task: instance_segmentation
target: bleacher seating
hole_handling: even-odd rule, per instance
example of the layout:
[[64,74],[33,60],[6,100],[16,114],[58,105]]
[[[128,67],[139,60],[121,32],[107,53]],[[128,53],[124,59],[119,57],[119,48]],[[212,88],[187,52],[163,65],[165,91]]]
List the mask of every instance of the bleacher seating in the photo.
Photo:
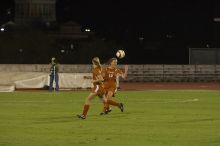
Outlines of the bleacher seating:
[[[165,65],[161,64],[161,65],[139,64],[131,64],[133,65],[129,65],[129,67],[128,76],[126,80],[121,79],[120,81],[123,82],[194,82],[198,81],[211,82],[216,82],[220,81],[220,65]],[[3,77],[5,72],[6,73],[12,74],[12,72],[25,72],[25,73],[29,72],[34,73],[32,72],[45,73],[49,73],[49,65],[41,64],[32,64],[34,65],[28,64],[30,65],[24,64],[25,65],[17,64],[0,64],[0,71],[3,75],[1,76]],[[63,73],[87,73],[91,72],[91,66],[90,64],[86,64],[80,65],[81,64],[71,65],[62,65],[61,63],[60,68],[60,72]],[[120,68],[123,68],[123,65],[119,65]]]
[[220,81],[220,65],[130,65],[128,75],[127,82],[195,82],[199,81],[206,82],[215,82]]

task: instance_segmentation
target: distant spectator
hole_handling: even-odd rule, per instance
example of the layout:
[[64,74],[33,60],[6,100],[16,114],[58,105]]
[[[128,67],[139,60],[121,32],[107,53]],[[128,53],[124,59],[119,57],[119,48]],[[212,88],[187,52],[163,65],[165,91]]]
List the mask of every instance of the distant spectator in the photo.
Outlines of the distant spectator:
[[[50,70],[50,80],[49,87],[49,91],[53,91],[53,89],[56,89],[54,90],[59,91],[59,76],[58,74],[59,70],[58,63],[55,57],[53,57],[52,59],[51,57]],[[56,85],[55,88],[53,86],[54,80]]]

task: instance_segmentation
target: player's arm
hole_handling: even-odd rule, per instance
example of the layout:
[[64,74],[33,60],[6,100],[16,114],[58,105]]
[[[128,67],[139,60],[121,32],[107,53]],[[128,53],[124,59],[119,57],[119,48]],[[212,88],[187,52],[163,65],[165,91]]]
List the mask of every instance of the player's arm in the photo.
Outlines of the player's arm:
[[125,65],[124,71],[122,71],[119,73],[119,77],[120,75],[124,80],[127,76],[128,68],[128,65]]
[[103,79],[104,80],[106,73],[106,68],[105,68],[101,71],[101,75]]
[[104,81],[104,80],[101,74],[100,74],[96,76],[96,80],[92,80],[93,83],[101,82]]
[[82,78],[87,79],[92,79],[92,76],[85,76]]

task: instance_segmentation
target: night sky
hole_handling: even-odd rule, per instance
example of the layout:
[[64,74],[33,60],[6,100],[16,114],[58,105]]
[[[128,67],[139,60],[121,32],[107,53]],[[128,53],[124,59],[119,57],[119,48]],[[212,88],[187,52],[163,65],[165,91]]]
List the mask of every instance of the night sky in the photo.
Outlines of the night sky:
[[[174,52],[172,56],[179,56],[174,53],[177,52],[183,53],[181,57],[176,57],[177,59],[182,57],[183,58],[176,63],[184,63],[187,61],[188,49],[190,47],[206,47],[208,43],[208,47],[220,47],[218,39],[220,35],[215,33],[215,32],[219,31],[218,24],[212,20],[216,17],[220,17],[220,6],[218,0],[207,0],[203,1],[199,0],[193,0],[189,1],[185,0],[161,0],[137,1],[139,0],[131,1],[89,1],[77,0],[79,1],[71,0],[57,0],[57,22],[61,23],[69,21],[76,21],[84,27],[89,27],[99,35],[104,38],[116,40],[124,45],[128,52],[133,53],[137,51],[133,49],[139,42],[139,51],[148,53],[150,58],[156,52],[163,53],[169,49]],[[13,0],[1,0],[0,11],[0,23],[3,23],[9,20],[13,20],[14,10],[14,4]],[[140,38],[143,38],[144,45],[140,45]],[[7,14],[8,10],[11,10],[11,15]],[[169,58],[169,54],[165,57]]]
[[[171,0],[167,0],[139,1],[137,0],[133,2],[125,1],[86,1],[82,0],[78,1],[72,0],[57,0],[57,21],[62,23],[63,22],[70,20],[76,21],[82,25],[90,27],[99,32],[104,32],[108,31],[112,33],[124,33],[128,32],[146,36],[152,39],[155,39],[161,37],[158,35],[173,35],[176,37],[189,37],[190,34],[197,33],[198,37],[203,37],[209,33],[210,29],[212,29],[213,18],[219,16],[220,18],[220,12],[217,0],[209,0],[203,1],[197,0],[187,1],[183,0],[179,1]],[[0,11],[0,22],[8,21],[9,17],[6,11],[11,10],[12,12],[11,16],[13,19],[14,5],[13,0],[1,0]]]
[[205,2],[197,0],[197,1],[174,1],[169,0],[163,1],[162,0],[146,1],[124,2],[126,1],[113,2],[109,1],[109,2],[104,1],[95,3],[94,1],[84,2],[85,1],[61,0],[57,2],[58,12],[57,16],[58,21],[75,20],[85,25],[91,26],[97,31],[105,32],[109,31],[112,33],[116,33],[121,34],[130,33],[136,35],[143,35],[150,39],[157,39],[164,36],[160,35],[173,35],[173,37],[186,38],[190,35],[194,36],[195,32],[197,36],[207,38],[212,28],[213,18],[218,13],[214,11],[216,10],[214,1],[207,1]]

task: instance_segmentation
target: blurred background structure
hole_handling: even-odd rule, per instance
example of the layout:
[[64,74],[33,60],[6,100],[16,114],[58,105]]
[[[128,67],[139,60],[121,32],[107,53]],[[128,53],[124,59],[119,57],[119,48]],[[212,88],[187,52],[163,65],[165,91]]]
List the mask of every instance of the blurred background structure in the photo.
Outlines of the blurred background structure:
[[111,2],[60,0],[2,0],[0,7],[0,69],[2,90],[12,90],[22,88],[43,88],[47,85],[48,79],[48,65],[51,57],[56,57],[61,65],[61,89],[70,88],[86,88],[90,87],[90,81],[83,79],[91,69],[91,59],[95,56],[99,56],[103,64],[110,58],[113,57],[118,49],[124,49],[126,53],[126,57],[119,60],[119,64],[129,64],[130,67],[127,80],[121,80],[125,82],[188,82],[202,81],[213,82],[219,82],[220,68],[220,4],[217,0],[207,1],[175,1],[171,0],[163,1],[149,1],[146,3],[139,1],[132,2],[126,1]]
[[[7,63],[11,64],[15,63],[32,64],[47,63],[51,56],[55,56],[64,64],[85,64],[90,63],[91,58],[98,55],[105,63],[109,58],[115,56],[116,49],[123,48],[126,52],[126,57],[120,61],[121,63],[138,64],[219,64],[219,58],[218,48],[220,48],[220,6],[218,0],[206,1],[181,1],[177,2],[172,0],[164,1],[150,1],[146,4],[140,1],[130,2],[124,2],[120,1],[116,2],[81,1],[63,0],[2,0],[0,7],[0,52],[0,63]],[[215,50],[215,56],[213,61],[213,50]],[[201,52],[198,48],[203,48]]]
[[18,24],[27,24],[33,22],[38,22],[47,23],[51,22],[56,21],[56,0],[15,0],[15,23]]

